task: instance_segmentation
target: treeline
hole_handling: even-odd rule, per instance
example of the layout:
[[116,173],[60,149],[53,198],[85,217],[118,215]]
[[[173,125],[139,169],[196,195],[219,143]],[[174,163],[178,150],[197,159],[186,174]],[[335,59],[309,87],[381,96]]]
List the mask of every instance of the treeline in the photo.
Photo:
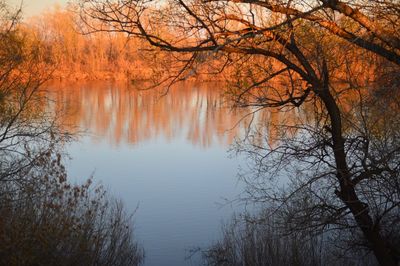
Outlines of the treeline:
[[[90,28],[85,27],[79,19],[79,15],[70,10],[61,8],[56,6],[38,16],[29,18],[20,29],[40,46],[38,59],[48,67],[52,69],[52,78],[58,79],[94,80],[98,79],[129,80],[135,81],[140,80],[152,80],[157,77],[156,83],[168,75],[167,70],[173,60],[174,55],[153,49],[143,40],[136,38],[131,38],[125,33],[111,32],[90,32]],[[202,72],[212,72],[212,63],[199,69],[197,73],[192,73],[185,78],[200,80],[221,79],[221,76],[210,76],[198,74]]]
[[125,34],[112,33],[106,33],[102,32],[85,35],[80,31],[76,22],[78,18],[72,11],[64,10],[56,7],[52,10],[44,13],[39,16],[30,18],[24,29],[30,33],[41,43],[40,58],[44,63],[53,68],[53,77],[61,79],[67,78],[78,79],[108,79],[112,78],[119,79],[125,78],[136,79],[148,79],[151,75],[153,70],[148,66],[152,63],[147,59],[145,61],[140,51],[146,47],[138,40],[129,40]]
[[[196,60],[191,62],[190,54],[186,55],[168,52],[150,46],[146,40],[138,38],[134,38],[123,32],[113,32],[93,30],[82,22],[78,13],[71,9],[55,7],[35,17],[27,19],[21,30],[40,47],[38,60],[52,70],[52,78],[57,79],[86,80],[101,80],[105,79],[139,81],[148,80],[158,83],[168,79],[173,79],[185,65],[190,63],[190,70],[180,74],[175,79],[180,80],[184,79],[205,81],[214,80],[232,81],[236,83],[230,88],[243,85],[236,82],[244,77],[257,79],[272,69],[281,69],[281,64],[266,62],[263,58],[232,55],[228,57],[221,53],[203,53],[196,56]],[[365,52],[355,47],[351,48],[342,40],[334,35],[320,40],[342,59],[335,61],[341,61],[345,58],[346,64],[336,66],[334,72],[335,79],[339,82],[347,79],[349,72],[357,72],[356,76],[361,80],[372,75],[381,68],[375,61],[372,65],[369,59],[372,55],[365,56]],[[178,33],[173,32],[164,25],[160,25],[157,31],[158,36],[175,38]],[[305,42],[307,44],[307,28],[303,27]],[[283,86],[287,85],[287,77],[279,81]],[[179,41],[190,43],[195,40],[187,39]]]

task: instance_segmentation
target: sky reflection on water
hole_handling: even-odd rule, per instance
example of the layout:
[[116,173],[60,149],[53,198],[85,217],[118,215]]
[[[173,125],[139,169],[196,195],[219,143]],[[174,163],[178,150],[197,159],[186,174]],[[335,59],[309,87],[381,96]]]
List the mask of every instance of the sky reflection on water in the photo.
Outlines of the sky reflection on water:
[[67,165],[68,171],[72,180],[83,180],[93,174],[96,182],[101,182],[115,195],[123,200],[128,210],[133,211],[138,207],[135,217],[135,230],[136,236],[145,249],[146,254],[145,265],[196,265],[199,259],[185,260],[190,248],[205,247],[218,238],[222,221],[229,219],[238,206],[221,206],[225,199],[232,199],[242,191],[236,175],[241,158],[229,158],[227,148],[241,129],[234,124],[244,115],[225,107],[217,83],[200,86],[184,84],[172,90],[165,96],[161,97],[157,91],[139,92],[122,84],[102,83],[88,83],[86,84],[57,84],[50,87],[57,109],[64,113],[64,122],[71,127],[76,126],[87,132],[78,140],[70,144],[67,150],[72,159]]

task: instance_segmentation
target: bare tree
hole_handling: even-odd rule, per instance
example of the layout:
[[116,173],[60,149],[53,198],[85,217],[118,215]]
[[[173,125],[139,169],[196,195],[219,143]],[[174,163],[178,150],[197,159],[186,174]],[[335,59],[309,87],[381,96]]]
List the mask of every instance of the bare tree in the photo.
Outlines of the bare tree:
[[66,170],[62,163],[61,149],[63,142],[71,136],[64,132],[57,122],[55,115],[48,110],[49,102],[41,89],[43,83],[50,78],[52,72],[41,63],[41,49],[40,42],[22,29],[19,23],[20,10],[10,11],[5,2],[0,0],[0,185],[0,264],[5,265],[139,265],[143,259],[143,251],[133,239],[132,228],[132,216],[126,214],[121,203],[106,195],[105,191],[100,185],[92,189],[91,180],[82,185],[71,185],[67,180]]
[[[18,172],[30,167],[34,162],[36,157],[46,152],[50,146],[68,135],[60,131],[54,115],[45,110],[47,103],[40,86],[50,78],[51,70],[40,63],[40,42],[18,28],[21,10],[10,11],[4,3],[0,1],[0,15],[1,19],[0,30],[0,113],[0,181],[8,181],[17,176]],[[18,182],[22,180],[13,180]]]
[[[259,189],[264,192],[260,200],[270,200],[281,203],[280,207],[291,230],[308,229],[300,226],[302,222],[312,220],[312,228],[324,231],[330,226],[361,233],[366,245],[374,254],[381,265],[397,265],[400,257],[398,242],[388,240],[393,228],[398,228],[399,201],[398,182],[398,126],[386,131],[385,125],[398,125],[397,115],[390,124],[376,105],[367,106],[378,99],[385,105],[396,106],[398,102],[376,96],[382,89],[377,77],[390,71],[398,76],[400,63],[399,36],[399,4],[395,1],[260,1],[246,0],[228,1],[172,0],[167,2],[122,0],[118,1],[81,0],[80,5],[82,18],[90,31],[116,31],[147,40],[153,47],[174,53],[179,63],[178,71],[166,80],[169,84],[188,76],[198,64],[206,63],[212,54],[222,61],[220,72],[233,66],[235,81],[229,88],[233,96],[235,107],[251,106],[262,109],[274,107],[282,111],[300,108],[310,117],[298,117],[280,127],[280,133],[273,146],[268,147],[268,142],[253,142],[252,150],[246,149],[256,159],[258,172],[278,172],[293,176],[290,187],[284,191],[268,190],[264,182]],[[173,34],[161,35],[159,28],[166,28]],[[397,84],[387,88],[393,93],[399,88]],[[307,208],[297,203],[302,201],[310,203]],[[381,124],[382,129],[371,129]]]

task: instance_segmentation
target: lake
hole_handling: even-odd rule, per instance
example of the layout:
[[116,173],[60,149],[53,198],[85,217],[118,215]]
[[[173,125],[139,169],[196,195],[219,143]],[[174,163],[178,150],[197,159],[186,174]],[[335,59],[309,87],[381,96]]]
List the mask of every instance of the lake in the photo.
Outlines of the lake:
[[221,96],[223,85],[216,83],[183,83],[172,88],[166,93],[162,90],[137,91],[144,85],[128,85],[123,83],[101,82],[90,83],[62,83],[47,85],[65,127],[82,132],[78,138],[67,146],[67,151],[71,158],[67,163],[67,169],[71,180],[78,182],[84,180],[93,175],[95,182],[100,182],[116,197],[122,199],[128,211],[135,212],[135,237],[145,249],[145,265],[199,265],[199,254],[188,259],[190,249],[205,248],[219,238],[222,222],[228,220],[234,212],[242,209],[236,204],[227,204],[227,200],[235,199],[244,187],[237,179],[238,168],[244,160],[227,152],[230,145],[243,129],[237,123],[246,113],[229,109]]

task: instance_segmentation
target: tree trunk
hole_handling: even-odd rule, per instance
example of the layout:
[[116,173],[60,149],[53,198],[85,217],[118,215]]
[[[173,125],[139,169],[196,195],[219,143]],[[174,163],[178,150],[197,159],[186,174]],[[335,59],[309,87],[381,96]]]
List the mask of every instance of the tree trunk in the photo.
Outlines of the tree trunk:
[[323,102],[328,112],[331,123],[331,130],[334,156],[336,165],[337,176],[340,186],[340,190],[337,194],[351,212],[357,224],[363,233],[364,236],[370,244],[376,258],[380,265],[385,266],[397,266],[397,262],[392,253],[390,247],[388,247],[379,230],[379,226],[374,225],[374,223],[369,213],[369,209],[368,205],[360,200],[357,195],[354,185],[351,181],[351,174],[346,159],[344,144],[344,140],[342,134],[342,124],[340,111],[335,100],[327,88],[317,92],[317,94]]

